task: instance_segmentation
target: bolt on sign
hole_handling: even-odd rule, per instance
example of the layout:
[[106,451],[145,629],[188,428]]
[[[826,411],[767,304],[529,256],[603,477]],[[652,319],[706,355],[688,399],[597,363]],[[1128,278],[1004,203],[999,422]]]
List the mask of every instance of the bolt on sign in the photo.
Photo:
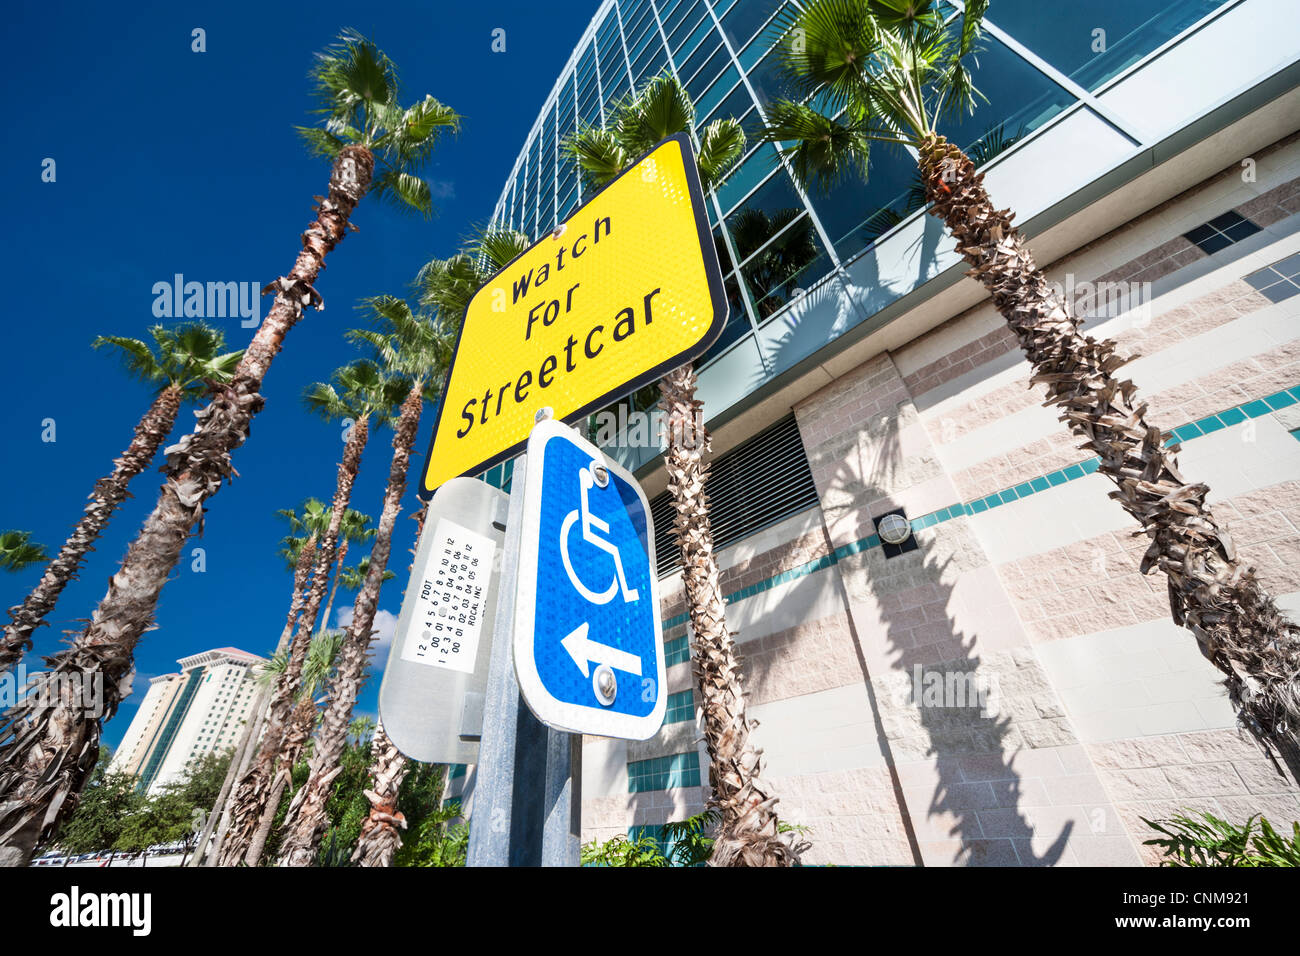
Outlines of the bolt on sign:
[[420,491],[424,499],[449,478],[476,473],[517,454],[526,442],[538,408],[552,407],[555,418],[570,424],[703,354],[722,332],[728,308],[690,140],[684,133],[665,140],[587,202],[553,232],[528,249],[478,290],[467,308],[441,403]]

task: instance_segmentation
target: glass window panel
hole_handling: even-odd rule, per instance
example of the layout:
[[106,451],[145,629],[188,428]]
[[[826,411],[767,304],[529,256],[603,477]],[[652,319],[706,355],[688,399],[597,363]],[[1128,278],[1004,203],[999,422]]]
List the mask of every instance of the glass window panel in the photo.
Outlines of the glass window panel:
[[700,16],[708,15],[703,0],[683,0],[670,10],[664,8],[660,11],[666,35],[672,35],[684,21],[697,22]]
[[[753,100],[744,83],[740,83],[727,96],[716,109],[702,119],[700,125],[705,125],[713,120],[725,118],[741,119],[753,110]],[[752,118],[753,122],[747,121],[743,123],[748,141],[752,143],[752,130],[745,126],[754,127],[758,126],[756,113]]]
[[787,86],[779,53],[771,53],[749,72],[749,80],[760,103],[766,105],[778,99],[790,99],[795,98]]
[[664,71],[667,66],[667,56],[661,44],[656,44],[657,53],[644,62],[641,66],[634,65],[633,73],[637,80],[638,84],[642,84],[648,79]]
[[671,50],[679,51],[684,55],[688,54],[705,34],[713,27],[713,19],[703,12],[699,15],[694,14],[680,22],[675,29],[670,30],[665,23],[665,34],[668,38],[668,44]]
[[974,84],[988,101],[981,101],[973,114],[955,114],[940,120],[938,131],[967,150],[982,139],[1000,143],[1001,148],[1005,148],[1040,126],[1075,101],[1073,97],[994,38],[986,35],[983,39],[977,67],[973,72]]
[[814,186],[808,189],[809,199],[841,260],[858,254],[913,211],[925,204],[923,194],[913,186],[918,183],[915,160],[902,149],[876,143],[872,145],[868,176],[865,182],[857,177],[845,180],[827,193]]
[[726,279],[724,286],[729,306],[729,313],[727,321],[718,339],[696,363],[702,367],[720,354],[741,338],[750,333],[752,329],[736,277],[734,273]]
[[725,274],[733,270],[734,266],[727,244],[724,239],[721,225],[713,224],[711,232],[720,266],[721,271]]
[[773,48],[780,35],[780,26],[782,22],[788,22],[788,18],[784,15],[769,22],[748,45],[738,55],[738,59],[746,71]]
[[599,97],[594,92],[589,96],[582,99],[579,108],[579,115],[580,121],[584,124],[597,124],[601,121]]
[[602,49],[604,49],[607,41],[611,41],[615,43],[619,42],[619,16],[611,9],[602,23],[597,32],[597,39],[600,44]]
[[730,59],[725,46],[720,46],[693,77],[686,81],[687,90],[697,104],[704,91],[711,86],[714,81],[730,61]]
[[716,0],[713,4],[714,11],[718,18],[722,19],[735,3],[735,0]]
[[[684,60],[680,58],[676,59],[679,65],[679,75],[684,83],[689,81],[701,67],[708,63],[712,57],[721,53],[723,49],[720,39],[711,38],[699,46],[694,53]],[[717,69],[721,70],[721,60]]]
[[735,49],[739,50],[747,43],[782,4],[782,0],[747,0],[735,6],[724,16],[720,16],[722,28]]
[[626,64],[620,39],[616,34],[608,47],[602,44],[600,59],[600,77],[602,84],[607,85],[620,75],[626,75]]
[[626,3],[621,9],[623,24],[623,31],[630,48],[634,39],[638,39],[643,36],[645,32],[653,26],[655,22],[649,3],[641,3],[631,10]]
[[715,189],[721,206],[727,212],[767,176],[777,169],[779,162],[774,146],[767,144],[760,146],[731,171],[725,181]]
[[711,18],[706,17],[680,42],[674,39],[670,39],[669,46],[674,52],[673,56],[676,63],[684,66],[689,59],[707,43],[711,47],[720,41]]
[[1041,0],[1000,0],[990,8],[988,19],[1086,89],[1095,89],[1223,4],[1221,0],[1096,0],[1087,4],[1054,4],[1051,16],[1044,16]]
[[737,208],[727,216],[727,229],[731,236],[738,260],[745,261],[782,229],[804,212],[803,204],[784,170],[780,170]]
[[659,31],[654,22],[654,17],[647,17],[634,33],[624,34],[628,44],[628,56],[635,61],[647,44],[659,39]]
[[627,94],[630,89],[630,83],[626,71],[621,68],[617,75],[617,82],[612,86],[606,86],[606,100],[611,103],[615,102]]
[[589,44],[579,59],[576,74],[577,85],[580,92],[589,82],[593,82],[596,68],[595,48],[593,44]]
[[742,261],[762,246],[777,230],[803,212],[805,208],[784,170],[780,170],[726,217],[727,225],[738,256]]
[[628,48],[629,58],[633,66],[633,72],[635,73],[639,63],[643,61],[656,51],[662,48],[662,42],[656,30],[648,33],[634,46],[630,41]]
[[562,220],[568,217],[573,210],[578,206],[579,199],[576,187],[569,191],[565,197],[560,201],[558,218]]
[[782,309],[830,271],[833,265],[816,235],[811,219],[806,214],[791,222],[786,217],[794,210],[790,207],[770,216],[759,210],[744,210],[732,228],[738,244],[752,228],[755,238],[778,227],[785,227],[764,247],[756,253],[741,267],[740,271],[753,302],[757,319],[761,323]]
[[[696,100],[697,115],[708,115],[735,89],[741,78],[737,69],[733,66],[728,69],[712,87]],[[739,88],[743,90],[743,83]]]

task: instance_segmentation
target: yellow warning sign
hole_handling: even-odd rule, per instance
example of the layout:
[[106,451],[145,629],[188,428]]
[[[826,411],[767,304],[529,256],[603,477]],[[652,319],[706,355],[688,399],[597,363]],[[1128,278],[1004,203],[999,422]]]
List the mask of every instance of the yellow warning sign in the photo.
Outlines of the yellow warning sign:
[[570,423],[651,382],[703,353],[719,335],[727,317],[727,305],[690,140],[681,134],[665,140],[484,285],[467,308],[435,427],[420,493],[427,499],[448,478],[477,473],[521,451],[540,408],[551,407],[555,418]]

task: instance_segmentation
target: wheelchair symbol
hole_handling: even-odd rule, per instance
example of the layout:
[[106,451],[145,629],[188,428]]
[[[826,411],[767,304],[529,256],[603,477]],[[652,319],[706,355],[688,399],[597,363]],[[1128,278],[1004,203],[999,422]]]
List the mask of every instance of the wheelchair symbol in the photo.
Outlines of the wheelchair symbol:
[[[560,526],[560,552],[567,575],[575,588],[585,599],[594,604],[603,605],[611,600],[621,591],[625,604],[639,600],[639,592],[628,586],[619,551],[616,545],[601,536],[609,534],[610,528],[608,523],[590,513],[589,490],[598,483],[603,487],[609,482],[604,467],[599,467],[604,480],[599,480],[595,473],[598,464],[594,461],[591,467],[580,469],[578,477],[580,488],[580,508],[569,512]],[[582,538],[590,544],[609,554],[613,558],[615,574],[607,588],[599,592],[590,589],[584,584],[575,570],[569,552],[570,531],[580,518]]]

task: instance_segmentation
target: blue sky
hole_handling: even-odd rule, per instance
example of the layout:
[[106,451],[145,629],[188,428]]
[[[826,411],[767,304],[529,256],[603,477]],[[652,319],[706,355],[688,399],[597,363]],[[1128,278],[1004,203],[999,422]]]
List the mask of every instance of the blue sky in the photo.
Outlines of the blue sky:
[[[292,581],[275,552],[286,527],[273,514],[312,495],[329,500],[341,445],[341,427],[312,418],[301,408],[301,390],[355,355],[342,334],[363,321],[354,308],[360,296],[403,292],[422,263],[451,254],[475,224],[485,222],[537,112],[598,2],[532,3],[254,3],[60,5],[22,0],[7,7],[10,37],[5,80],[12,135],[0,159],[8,187],[9,240],[3,262],[7,309],[1,338],[9,358],[3,413],[7,467],[0,469],[0,527],[28,530],[54,553],[76,521],[94,483],[126,445],[152,394],[121,371],[112,355],[89,348],[96,334],[143,336],[154,321],[152,286],[181,272],[187,280],[267,282],[290,269],[315,195],[325,193],[328,167],[301,148],[292,128],[312,121],[307,72],[313,54],[349,25],[372,37],[398,64],[408,101],[430,93],[464,116],[461,134],[446,139],[425,174],[434,184],[438,213],[428,222],[365,200],[353,220],[361,228],[337,248],[317,285],[327,304],[292,331],[263,388],[268,402],[234,461],[241,476],[210,500],[206,525],[162,594],[156,626],[138,645],[136,692],[106,728],[106,743],[117,746],[151,677],[177,669],[176,658],[227,644],[269,654],[283,625]],[[33,667],[87,620],[157,496],[158,462],[132,485],[133,494],[37,636]],[[392,445],[390,431],[372,437],[352,504],[377,518]],[[396,618],[413,544],[418,471],[414,468],[390,567],[400,573],[381,596],[381,607]],[[2,606],[16,605],[40,577],[36,569],[0,577]],[[236,319],[218,320],[231,347],[244,346],[252,333]],[[374,714],[383,648],[358,710]],[[416,450],[421,463],[433,421],[427,410]],[[191,52],[191,30],[206,30],[206,53]],[[185,409],[171,441],[193,427],[192,409]],[[492,53],[492,30],[505,29],[506,51]],[[44,159],[55,159],[56,181],[41,182]],[[194,547],[204,548],[205,572],[192,571]],[[55,442],[41,441],[45,419],[55,420]]]

